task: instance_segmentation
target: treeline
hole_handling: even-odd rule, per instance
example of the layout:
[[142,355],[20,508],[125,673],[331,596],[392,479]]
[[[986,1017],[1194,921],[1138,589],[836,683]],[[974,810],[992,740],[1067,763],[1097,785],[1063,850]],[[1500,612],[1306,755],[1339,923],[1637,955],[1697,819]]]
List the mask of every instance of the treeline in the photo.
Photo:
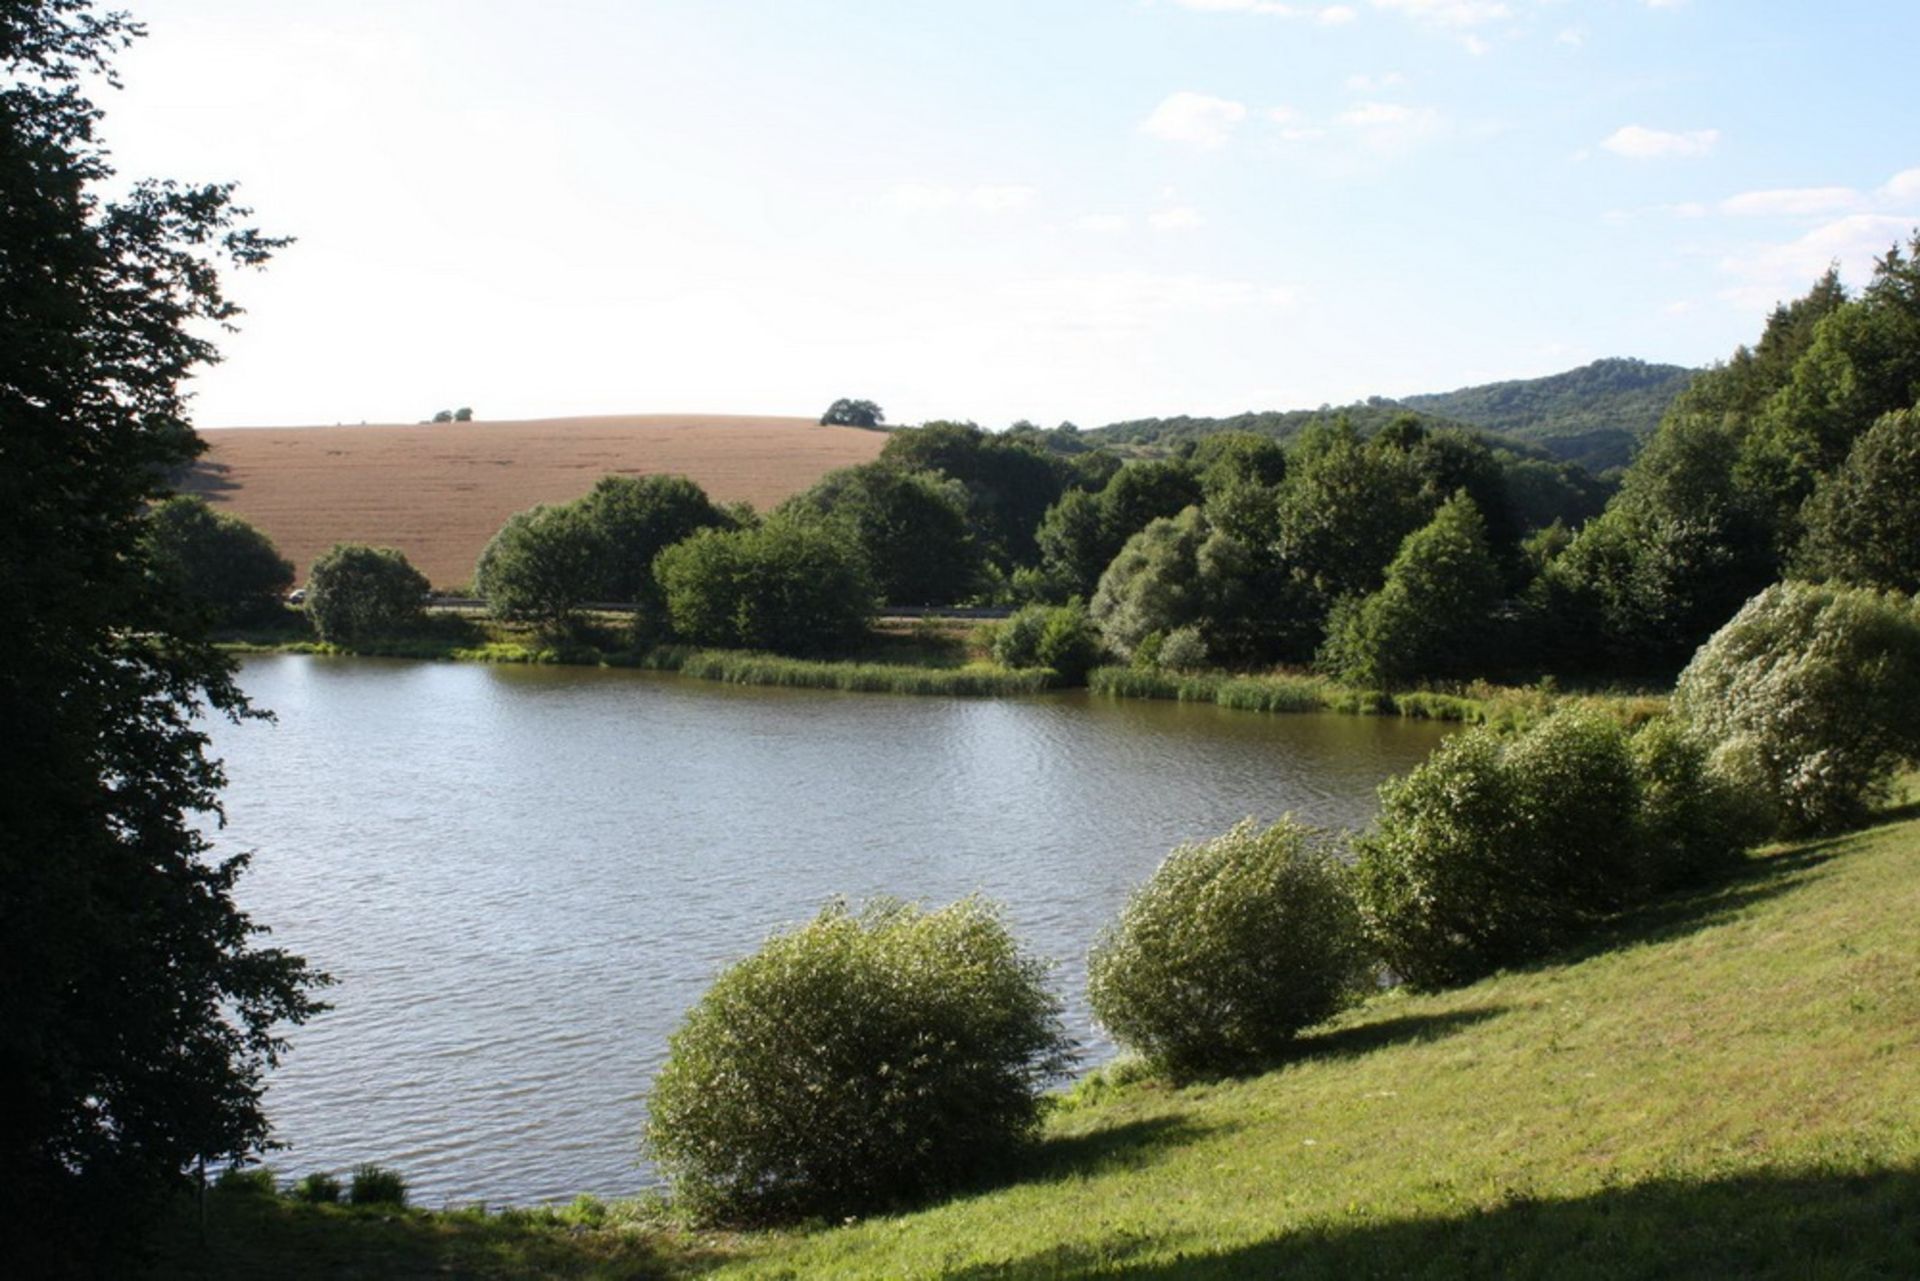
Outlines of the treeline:
[[[1003,633],[1002,662],[1055,666],[1068,682],[1109,658],[1149,673],[1312,666],[1351,685],[1390,691],[1465,678],[1666,678],[1750,596],[1785,575],[1912,591],[1920,578],[1920,278],[1915,245],[1891,249],[1856,298],[1829,272],[1805,297],[1775,309],[1757,343],[1694,379],[1614,490],[1577,466],[1526,455],[1400,412],[1368,434],[1347,417],[1312,423],[1287,446],[1254,432],[1224,431],[1181,444],[1169,458],[1126,461],[1067,426],[993,433],[946,421],[892,433],[876,462],[836,471],[768,513],[718,505],[686,478],[606,476],[583,498],[515,514],[481,555],[473,582],[496,616],[565,635],[596,602],[632,605],[636,647],[668,642],[830,657],[862,637],[881,604],[1029,606]],[[181,547],[201,546],[230,520],[168,506],[154,529]],[[336,627],[308,603],[323,640],[377,626],[363,610]],[[313,597],[341,599],[317,566]],[[241,556],[215,576],[239,577]]]

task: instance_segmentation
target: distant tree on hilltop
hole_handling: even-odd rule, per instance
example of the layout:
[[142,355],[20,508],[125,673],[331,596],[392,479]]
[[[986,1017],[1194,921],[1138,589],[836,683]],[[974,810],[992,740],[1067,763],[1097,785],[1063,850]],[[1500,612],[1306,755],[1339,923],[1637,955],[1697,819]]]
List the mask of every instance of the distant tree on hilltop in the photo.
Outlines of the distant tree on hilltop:
[[822,416],[820,420],[821,425],[844,425],[865,428],[875,428],[885,423],[884,413],[874,401],[842,398],[835,401]]

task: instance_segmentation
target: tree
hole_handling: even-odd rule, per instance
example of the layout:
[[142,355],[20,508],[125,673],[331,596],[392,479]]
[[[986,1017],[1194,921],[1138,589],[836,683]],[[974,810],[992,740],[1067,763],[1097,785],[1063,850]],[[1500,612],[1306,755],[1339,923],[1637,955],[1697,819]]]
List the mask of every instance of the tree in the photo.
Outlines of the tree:
[[206,641],[201,615],[155,567],[143,513],[200,448],[186,419],[182,380],[217,356],[206,335],[239,314],[222,290],[221,267],[259,265],[279,243],[247,227],[228,187],[144,182],[103,194],[113,174],[95,132],[101,114],[81,92],[141,30],[123,15],[91,13],[82,0],[44,0],[0,6],[0,192],[0,456],[0,630],[9,639],[0,684],[0,993],[0,1152],[9,1187],[0,1216],[0,1252],[16,1275],[117,1272],[101,1259],[200,1160],[240,1159],[267,1139],[262,1075],[283,1049],[282,1030],[314,1013],[317,975],[298,958],[259,944],[259,928],[232,900],[246,857],[214,858],[205,834],[223,779],[195,713],[249,714],[230,663]]
[[1390,443],[1368,444],[1345,422],[1303,432],[1279,495],[1277,551],[1295,576],[1311,586],[1327,607],[1342,595],[1370,593],[1380,587],[1386,567],[1404,538],[1428,520],[1434,503],[1421,493],[1421,479],[1404,452]]
[[213,510],[202,498],[177,495],[155,505],[148,515],[146,542],[154,565],[181,593],[202,606],[213,624],[231,624],[271,616],[294,579],[294,568],[259,530],[237,517]]
[[354,644],[409,628],[419,622],[430,583],[398,550],[354,544],[337,544],[315,562],[308,578],[306,611],[318,637],[327,643]]
[[494,616],[503,620],[532,622],[552,632],[569,628],[580,606],[597,595],[596,588],[604,577],[601,559],[603,545],[581,505],[575,503],[538,506],[512,515],[484,548],[475,568],[474,587]]
[[1820,479],[1803,512],[1805,535],[1797,560],[1802,571],[1856,585],[1887,588],[1909,593],[1920,591],[1920,408],[1887,414],[1855,442],[1843,465]]
[[1039,553],[1034,534],[1048,508],[1058,500],[1074,472],[1073,464],[1023,441],[993,436],[971,423],[936,422],[891,434],[880,457],[910,470],[933,470],[961,483],[969,494],[969,521],[986,556],[1003,570],[1037,563]]
[[837,470],[782,506],[781,512],[797,519],[829,522],[840,526],[863,551],[883,600],[900,604],[950,604],[968,599],[977,587],[982,558],[967,519],[968,494],[961,484],[931,472],[910,470],[882,461]]
[[1382,590],[1366,597],[1349,597],[1334,608],[1320,662],[1348,682],[1392,689],[1419,677],[1464,675],[1488,659],[1483,649],[1475,649],[1475,639],[1486,635],[1491,614],[1500,597],[1500,575],[1489,548],[1484,523],[1472,498],[1463,490],[1444,505],[1428,525],[1408,536],[1388,570]]
[[706,528],[730,528],[736,521],[714,504],[700,485],[685,476],[658,474],[642,476],[607,475],[578,503],[598,543],[599,574],[585,598],[638,604],[643,614],[660,610],[659,590],[651,568],[660,551]]
[[874,616],[875,590],[862,555],[840,530],[774,518],[759,527],[730,531],[704,530],[662,552],[654,565],[675,633],[696,644],[802,653],[826,651],[862,636]]
[[842,398],[834,401],[820,419],[820,425],[844,425],[871,429],[881,426],[885,420],[884,413],[878,405],[871,400]]
[[461,407],[453,411],[452,417],[452,421],[457,422],[470,422],[473,417],[473,410],[469,407]]

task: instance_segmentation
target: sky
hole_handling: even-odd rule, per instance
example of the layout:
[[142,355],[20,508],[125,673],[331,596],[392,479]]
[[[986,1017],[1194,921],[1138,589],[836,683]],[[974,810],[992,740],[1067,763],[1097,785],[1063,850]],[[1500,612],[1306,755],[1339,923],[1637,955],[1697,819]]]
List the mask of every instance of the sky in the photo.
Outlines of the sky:
[[1912,74],[1920,5],[1907,0],[556,0],[127,1],[151,33],[119,61],[124,89],[98,92],[120,176],[236,181],[260,228],[298,238],[265,270],[230,282],[247,315],[197,384],[194,415],[202,427],[412,421],[461,405],[485,419],[648,412],[816,415],[840,396],[877,400],[893,423],[966,418],[990,427],[1309,407],[1551,373],[1608,355],[1705,365],[1756,337],[1772,304],[1801,294],[1833,260],[1853,285],[1920,224],[1920,91]]

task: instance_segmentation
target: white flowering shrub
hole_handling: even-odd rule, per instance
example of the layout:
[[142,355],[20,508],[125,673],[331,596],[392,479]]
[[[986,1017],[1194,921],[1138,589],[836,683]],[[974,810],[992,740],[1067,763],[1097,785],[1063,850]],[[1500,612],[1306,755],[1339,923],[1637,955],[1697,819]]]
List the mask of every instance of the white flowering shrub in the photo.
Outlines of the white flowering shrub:
[[1763,590],[1699,650],[1677,683],[1674,706],[1681,719],[1716,743],[1715,758],[1759,788],[1777,805],[1783,827],[1792,832],[1832,830],[1859,821],[1885,796],[1899,768],[1920,754],[1920,618],[1911,599],[1894,593],[1787,582]]

